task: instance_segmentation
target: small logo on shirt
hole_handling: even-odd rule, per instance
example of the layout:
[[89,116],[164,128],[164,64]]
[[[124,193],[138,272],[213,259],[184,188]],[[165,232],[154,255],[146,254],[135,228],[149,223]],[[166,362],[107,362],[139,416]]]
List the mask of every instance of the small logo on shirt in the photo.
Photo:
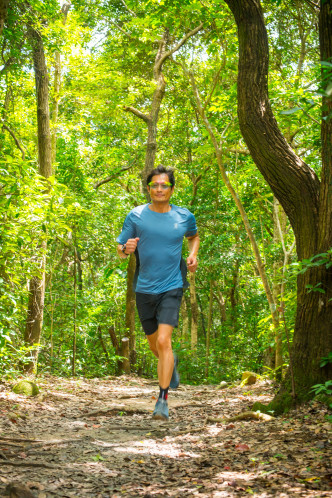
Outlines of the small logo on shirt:
[[174,229],[178,229],[178,223],[174,223]]

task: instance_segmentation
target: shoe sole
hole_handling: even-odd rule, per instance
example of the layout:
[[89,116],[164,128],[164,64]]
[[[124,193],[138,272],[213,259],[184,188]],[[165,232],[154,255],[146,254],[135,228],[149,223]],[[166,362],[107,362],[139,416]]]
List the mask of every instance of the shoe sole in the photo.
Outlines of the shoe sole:
[[168,418],[163,416],[164,415],[158,414],[156,414],[151,417],[155,420],[159,420],[168,421]]

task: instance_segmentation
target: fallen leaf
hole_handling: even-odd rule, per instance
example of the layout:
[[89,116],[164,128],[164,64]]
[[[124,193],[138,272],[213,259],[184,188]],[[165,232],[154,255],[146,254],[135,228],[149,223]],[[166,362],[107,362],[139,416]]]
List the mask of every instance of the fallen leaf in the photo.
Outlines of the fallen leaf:
[[236,446],[235,444],[235,449],[236,449],[241,452],[245,452],[250,450],[248,449],[250,449],[248,445],[244,444],[237,444]]

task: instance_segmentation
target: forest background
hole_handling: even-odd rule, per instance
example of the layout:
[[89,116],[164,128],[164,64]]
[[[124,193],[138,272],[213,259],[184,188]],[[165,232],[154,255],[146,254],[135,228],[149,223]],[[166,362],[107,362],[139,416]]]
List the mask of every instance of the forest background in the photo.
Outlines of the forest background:
[[[161,163],[176,169],[176,187],[172,202],[190,209],[196,216],[201,242],[198,272],[190,277],[190,288],[183,300],[179,327],[174,334],[174,348],[180,358],[181,381],[192,383],[234,381],[244,369],[268,374],[280,380],[288,368],[288,390],[296,397],[296,383],[306,385],[306,394],[316,381],[329,390],[331,385],[331,311],[331,228],[326,215],[326,241],[314,250],[302,250],[301,238],[293,235],[297,226],[271,181],[255,166],[259,161],[242,136],[237,111],[239,96],[238,70],[239,48],[236,7],[257,7],[257,1],[98,0],[65,2],[19,1],[2,0],[0,7],[2,59],[0,97],[1,104],[0,229],[0,375],[15,376],[23,372],[47,372],[55,375],[95,377],[118,374],[122,369],[146,376],[155,375],[155,360],[149,352],[135,310],[131,287],[134,261],[120,261],[115,253],[116,239],[128,210],[148,200],[142,177],[155,164]],[[280,130],[295,156],[311,167],[301,169],[318,183],[323,175],[321,125],[331,127],[331,120],[322,103],[331,101],[331,53],[322,60],[322,23],[320,13],[330,2],[270,0],[261,3],[269,44],[268,90],[270,104]],[[301,299],[320,299],[326,312],[323,327],[316,331],[313,316],[297,334],[305,344],[303,329],[320,345],[308,354],[306,362],[298,361],[299,347],[292,348],[301,278]],[[308,380],[303,383],[295,371],[311,364]],[[327,195],[327,212],[331,215],[331,191]]]

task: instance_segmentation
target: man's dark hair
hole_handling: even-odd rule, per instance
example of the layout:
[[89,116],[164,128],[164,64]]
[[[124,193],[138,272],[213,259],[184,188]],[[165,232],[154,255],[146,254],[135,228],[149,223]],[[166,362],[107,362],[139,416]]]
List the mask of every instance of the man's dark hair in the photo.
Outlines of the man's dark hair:
[[147,179],[147,186],[151,181],[153,176],[154,176],[162,174],[167,174],[172,187],[174,187],[175,183],[174,171],[171,169],[166,168],[166,167],[161,164],[160,164],[148,174]]

